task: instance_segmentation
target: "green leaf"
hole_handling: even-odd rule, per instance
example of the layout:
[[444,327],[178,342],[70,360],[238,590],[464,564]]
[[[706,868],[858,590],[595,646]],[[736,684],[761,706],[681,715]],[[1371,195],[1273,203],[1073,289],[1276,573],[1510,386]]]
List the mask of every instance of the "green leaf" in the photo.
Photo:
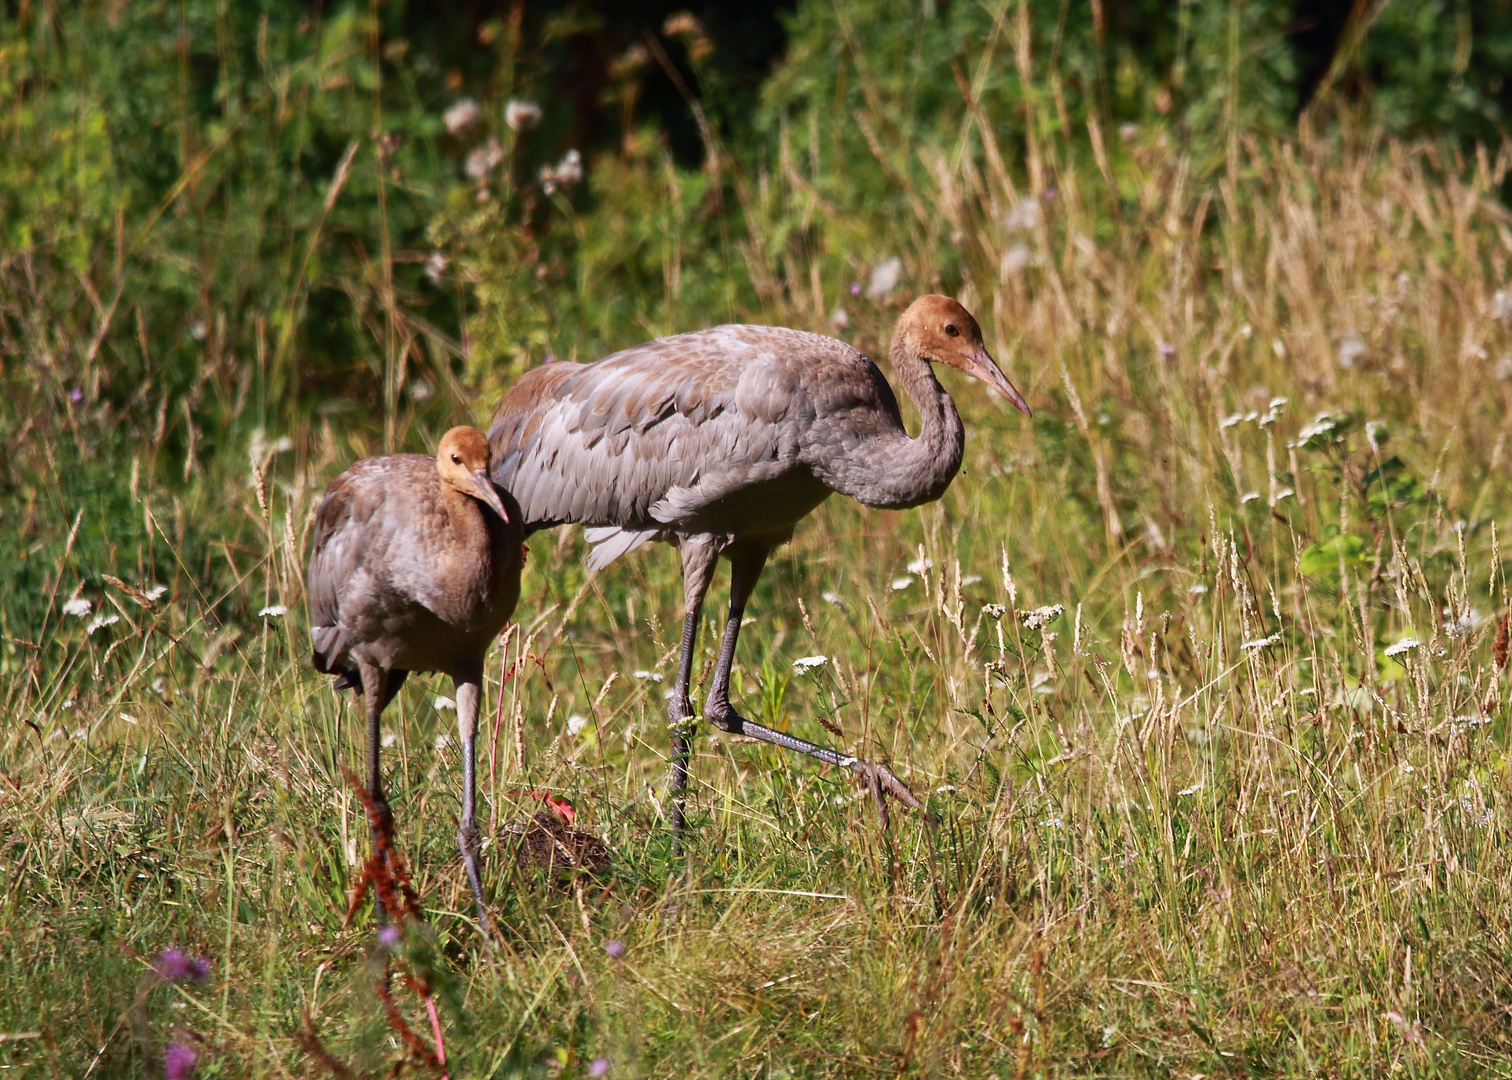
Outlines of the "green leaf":
[[1398,457],[1394,456],[1364,476],[1367,503],[1374,515],[1383,515],[1389,508],[1411,504],[1423,504],[1426,500],[1426,491]]
[[1367,538],[1356,534],[1344,533],[1318,544],[1311,545],[1302,552],[1300,560],[1302,572],[1309,576],[1324,574],[1338,570],[1341,560],[1346,566],[1369,562],[1371,555],[1371,545]]

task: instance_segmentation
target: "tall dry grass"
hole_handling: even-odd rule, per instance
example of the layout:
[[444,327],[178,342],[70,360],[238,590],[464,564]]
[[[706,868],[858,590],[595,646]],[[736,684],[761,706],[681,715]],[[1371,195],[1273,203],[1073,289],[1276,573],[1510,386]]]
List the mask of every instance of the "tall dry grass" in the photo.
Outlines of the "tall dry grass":
[[[618,1076],[1487,1075],[1507,1073],[1507,557],[1512,491],[1504,458],[1512,391],[1505,152],[1461,158],[1430,146],[1235,137],[1217,175],[1203,175],[1157,130],[1030,138],[1022,183],[985,126],[969,122],[956,148],[924,155],[926,183],[878,137],[905,209],[885,227],[824,204],[798,152],[742,191],[745,272],[767,320],[835,329],[880,356],[891,319],[912,294],[954,279],[1038,415],[1027,425],[971,384],[951,385],[969,426],[966,469],[939,504],[898,515],[831,501],[763,577],[739,659],[738,702],[763,722],[828,739],[886,757],[929,803],[885,834],[848,780],[735,738],[700,739],[692,854],[673,859],[664,818],[665,712],[681,597],[673,557],[653,550],[589,578],[573,531],[535,537],[519,617],[490,671],[483,792],[488,878],[503,938],[492,956],[479,947],[451,842],[459,771],[439,682],[408,689],[386,718],[399,837],[454,987],[442,1013],[454,1075],[587,1075],[599,1058]],[[359,752],[360,718],[307,669],[301,586],[312,509],[324,483],[354,457],[437,434],[402,414],[389,425],[327,418],[212,457],[186,457],[187,488],[135,479],[162,431],[120,431],[91,499],[65,502],[57,469],[92,467],[65,415],[28,425],[37,577],[5,602],[46,608],[38,635],[10,641],[0,754],[1,1063],[38,1075],[151,1075],[165,1042],[193,1040],[206,1074],[298,1075],[317,1069],[303,1018],[334,1062],[377,1075],[405,1055],[371,990],[372,927],[342,928],[367,842],[361,809],[340,780]],[[517,867],[501,838],[542,788],[565,794],[615,853],[611,876],[556,885]],[[215,971],[205,985],[141,980],[169,944],[205,952]],[[852,294],[876,260],[849,254],[856,237],[903,260],[902,285],[874,301]],[[776,224],[807,216],[825,240],[772,257]],[[41,348],[24,299],[6,309],[26,348]],[[697,673],[707,672],[717,635],[706,629]],[[85,516],[104,542],[74,547]]]

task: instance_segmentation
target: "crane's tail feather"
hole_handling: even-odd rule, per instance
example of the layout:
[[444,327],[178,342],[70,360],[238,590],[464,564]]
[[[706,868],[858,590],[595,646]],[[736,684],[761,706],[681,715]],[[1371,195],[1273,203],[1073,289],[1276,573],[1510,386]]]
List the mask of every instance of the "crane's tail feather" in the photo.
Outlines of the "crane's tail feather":
[[632,530],[615,527],[593,527],[585,530],[585,537],[594,547],[588,557],[587,563],[590,570],[601,570],[622,555],[632,551],[660,535],[658,530]]

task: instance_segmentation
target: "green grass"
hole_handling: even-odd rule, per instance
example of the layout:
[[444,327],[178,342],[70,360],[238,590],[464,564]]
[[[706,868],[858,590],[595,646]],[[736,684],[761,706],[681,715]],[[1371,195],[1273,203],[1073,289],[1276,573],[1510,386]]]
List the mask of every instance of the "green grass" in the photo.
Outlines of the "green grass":
[[[939,504],[895,515],[832,499],[768,566],[742,637],[736,700],[753,718],[886,760],[928,803],[883,833],[868,799],[845,778],[761,745],[699,733],[689,856],[673,859],[666,821],[666,704],[681,613],[676,557],[658,547],[589,578],[574,530],[534,537],[516,627],[491,662],[481,757],[488,886],[501,935],[493,956],[481,949],[453,842],[460,774],[442,679],[416,679],[387,714],[390,800],[439,953],[430,960],[454,1076],[582,1076],[598,1056],[619,1076],[1507,1076],[1512,955],[1505,915],[1509,811],[1507,630],[1512,340],[1504,308],[1512,222],[1494,198],[1509,158],[1460,162],[1430,147],[1231,142],[1228,169],[1207,179],[1157,133],[1143,134],[1105,178],[1055,142],[1040,147],[1055,197],[949,157],[870,243],[905,256],[905,287],[878,304],[850,296],[864,265],[793,251],[776,277],[755,244],[740,249],[753,317],[821,330],[843,303],[849,338],[881,356],[890,322],[914,291],[949,286],[984,320],[993,352],[1037,408],[1031,424],[961,379],[950,384],[969,427],[965,469]],[[25,1075],[156,1076],[166,1042],[201,1040],[201,1077],[319,1073],[299,1035],[305,1016],[332,1057],[375,1076],[405,1058],[373,990],[373,925],[343,920],[368,845],[360,804],[341,774],[361,761],[361,717],[309,668],[301,583],[313,505],[330,477],[386,442],[422,450],[453,420],[484,421],[495,400],[462,389],[423,406],[393,391],[382,410],[291,411],[250,447],[242,409],[262,377],[255,334],[217,356],[165,435],[150,378],[135,412],[68,389],[49,352],[72,340],[37,290],[0,301],[6,336],[8,521],[16,526],[0,591],[0,880],[0,1065]],[[564,792],[614,853],[610,876],[555,885],[515,867],[497,837],[539,807],[529,789]],[[204,985],[159,983],[149,966],[169,945],[212,958]],[[720,585],[710,600],[695,676],[706,678],[722,618]],[[763,197],[799,206],[803,178],[789,168]],[[1044,211],[1025,228],[1009,227],[1009,211],[1033,193]],[[410,1027],[429,1031],[416,996],[395,991]],[[1064,611],[1038,630],[1023,615],[1051,604]]]

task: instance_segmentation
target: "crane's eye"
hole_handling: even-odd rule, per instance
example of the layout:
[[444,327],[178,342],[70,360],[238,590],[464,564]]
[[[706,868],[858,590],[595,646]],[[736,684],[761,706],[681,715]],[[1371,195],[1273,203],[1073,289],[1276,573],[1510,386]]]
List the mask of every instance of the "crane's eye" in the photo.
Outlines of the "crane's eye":
[[957,337],[960,333],[959,329],[954,324],[947,324],[945,327],[945,333],[951,337]]
[[451,460],[456,464],[461,464],[460,456],[455,453],[451,455]]

